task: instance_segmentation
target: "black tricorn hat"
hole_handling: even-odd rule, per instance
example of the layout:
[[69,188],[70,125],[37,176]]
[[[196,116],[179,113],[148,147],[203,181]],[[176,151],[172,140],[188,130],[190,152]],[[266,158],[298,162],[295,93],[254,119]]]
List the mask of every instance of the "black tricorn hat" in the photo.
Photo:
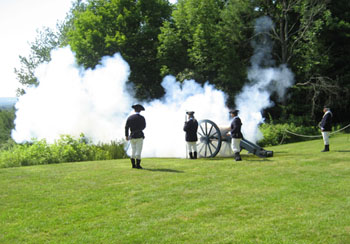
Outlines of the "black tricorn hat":
[[232,114],[236,114],[237,115],[239,111],[240,110],[230,110],[230,112],[228,113]]
[[143,111],[146,109],[140,104],[136,104],[132,106],[133,109],[139,111]]
[[192,115],[196,112],[192,111],[187,111],[186,114],[188,115]]

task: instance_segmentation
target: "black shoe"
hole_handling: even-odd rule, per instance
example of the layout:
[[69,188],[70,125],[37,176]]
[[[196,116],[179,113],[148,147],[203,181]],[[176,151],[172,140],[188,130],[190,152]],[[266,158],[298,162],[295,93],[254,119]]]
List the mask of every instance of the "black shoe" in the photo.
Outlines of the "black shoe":
[[131,158],[132,168],[136,168],[136,166],[135,159]]
[[242,161],[241,157],[239,152],[235,153],[235,161]]
[[190,159],[194,159],[192,152],[189,153]]
[[324,151],[323,149],[321,152],[328,152],[329,150],[329,145],[325,145]]
[[195,150],[194,155],[194,159],[197,159],[197,152]]
[[140,164],[141,163],[141,159],[136,159],[136,168],[139,169],[143,169]]

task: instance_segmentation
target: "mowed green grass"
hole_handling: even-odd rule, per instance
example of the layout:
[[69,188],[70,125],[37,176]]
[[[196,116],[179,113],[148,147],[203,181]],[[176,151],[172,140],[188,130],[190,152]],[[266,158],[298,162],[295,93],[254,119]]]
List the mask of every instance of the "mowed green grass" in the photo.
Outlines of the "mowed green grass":
[[237,163],[231,158],[200,159],[196,160],[168,158],[147,158],[142,160],[143,170],[132,169],[129,160],[99,161],[0,169],[0,243],[174,243],[298,243],[350,243],[350,134],[343,134],[331,138],[331,152],[321,153],[323,146],[321,140],[290,144],[267,148],[274,151],[274,157],[263,159],[242,152],[243,161]]

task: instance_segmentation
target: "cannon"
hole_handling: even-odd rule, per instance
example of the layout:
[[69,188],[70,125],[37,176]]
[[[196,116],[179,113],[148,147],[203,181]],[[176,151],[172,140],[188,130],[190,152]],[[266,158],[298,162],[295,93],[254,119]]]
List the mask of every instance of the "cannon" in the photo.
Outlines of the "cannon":
[[[213,122],[209,120],[205,119],[198,122],[198,129],[197,134],[199,139],[197,145],[198,155],[199,157],[208,158],[214,157],[218,155],[223,156],[229,156],[233,155],[231,148],[231,137],[227,133],[230,129],[220,128]],[[269,151],[265,150],[259,146],[245,139],[242,139],[240,144],[241,150],[244,149],[253,154],[257,156],[262,158],[269,157],[273,157],[273,151]]]

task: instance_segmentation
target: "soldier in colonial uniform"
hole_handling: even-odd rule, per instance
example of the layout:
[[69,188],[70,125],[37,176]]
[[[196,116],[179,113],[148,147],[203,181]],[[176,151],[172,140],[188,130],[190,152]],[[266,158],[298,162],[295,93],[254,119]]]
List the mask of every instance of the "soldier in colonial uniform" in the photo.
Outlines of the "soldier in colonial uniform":
[[232,140],[231,144],[233,152],[234,152],[235,158],[236,161],[240,161],[242,160],[240,154],[241,149],[240,146],[241,139],[243,138],[241,131],[242,122],[238,116],[238,110],[232,110],[231,109],[230,114],[233,119],[231,123],[230,132]]
[[[138,104],[132,106],[135,112],[135,114],[129,116],[126,122],[125,128],[125,132],[126,140],[130,140],[131,147],[132,149],[132,153],[131,158],[132,168],[142,169],[141,164],[141,154],[143,145],[144,135],[143,130],[144,130],[146,126],[146,122],[144,117],[140,114],[140,112],[145,110],[145,109],[142,105]],[[129,129],[130,131],[130,136],[129,133]]]
[[192,111],[190,112],[186,112],[186,113],[188,116],[188,121],[186,121],[183,130],[186,132],[185,139],[187,143],[187,147],[189,152],[189,155],[191,159],[197,159],[197,145],[198,136],[197,138],[198,123],[194,116],[194,112]]
[[333,115],[329,108],[328,107],[324,107],[323,111],[324,113],[323,117],[319,125],[320,125],[321,131],[322,134],[325,147],[323,148],[325,149],[320,152],[327,152],[330,150],[329,145],[329,136],[332,129],[332,119]]

